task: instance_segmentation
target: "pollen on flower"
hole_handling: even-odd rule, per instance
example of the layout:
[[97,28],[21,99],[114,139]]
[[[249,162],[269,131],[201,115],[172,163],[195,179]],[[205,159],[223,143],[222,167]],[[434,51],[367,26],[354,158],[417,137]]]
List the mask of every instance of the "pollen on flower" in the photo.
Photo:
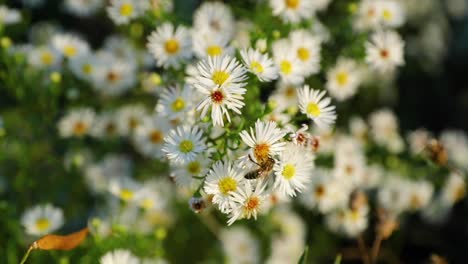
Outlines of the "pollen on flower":
[[201,169],[200,163],[197,161],[192,161],[194,162],[190,162],[187,167],[188,172],[193,175],[196,175],[200,173]]
[[254,150],[254,155],[257,161],[262,162],[260,161],[264,161],[267,159],[270,152],[270,148],[269,144],[263,143],[255,145]]
[[125,17],[127,17],[131,15],[132,15],[133,11],[133,9],[134,9],[132,4],[128,3],[125,3],[120,6],[120,14]]
[[290,74],[292,71],[292,66],[291,62],[287,61],[288,60],[285,60],[281,61],[280,65],[280,69],[282,73],[286,74]]
[[320,198],[324,196],[326,192],[326,190],[324,186],[320,185],[319,185],[315,188],[314,193],[317,198]]
[[215,84],[219,85],[223,85],[226,80],[230,77],[229,73],[228,73],[224,71],[215,71],[212,76],[212,79]]
[[84,72],[86,74],[91,74],[93,70],[93,67],[89,64],[84,64],[82,67],[82,72]]
[[120,198],[125,201],[127,201],[131,200],[134,196],[134,192],[132,190],[126,189],[122,189],[120,192]]
[[63,53],[68,57],[74,57],[77,53],[77,51],[76,47],[75,47],[71,45],[66,45],[63,49]]
[[154,144],[159,144],[163,142],[163,135],[160,130],[155,130],[150,133],[150,141]]
[[336,79],[337,83],[341,86],[345,86],[348,82],[349,78],[349,75],[345,72],[340,72],[336,75]]
[[262,65],[258,62],[256,61],[252,61],[251,63],[251,67],[254,72],[259,73],[263,73],[264,69]]
[[218,181],[218,187],[221,193],[225,195],[227,195],[229,192],[234,191],[237,189],[237,181],[231,177],[226,177]]
[[282,174],[284,177],[285,178],[289,180],[290,179],[295,176],[296,172],[296,169],[294,165],[290,164],[286,164],[283,169]]
[[219,104],[223,102],[224,96],[222,92],[218,90],[216,91],[215,91],[211,94],[211,98],[213,102]]
[[384,10],[382,15],[385,20],[391,20],[393,18],[393,14],[390,10],[386,9]]
[[40,218],[36,221],[35,225],[36,224],[37,229],[41,230],[39,231],[44,231],[48,229],[49,228],[51,223],[50,222],[47,218]]
[[385,59],[389,57],[389,51],[386,49],[382,49],[380,52],[380,56]]
[[83,135],[87,132],[88,128],[88,126],[84,123],[80,121],[76,123],[75,124],[73,128],[73,132],[74,134],[79,136]]
[[285,3],[287,7],[291,9],[295,9],[299,6],[300,0],[285,0]]
[[172,102],[171,107],[172,111],[177,112],[178,112],[184,109],[185,107],[185,102],[183,98],[179,97],[177,99]]
[[215,45],[211,46],[209,46],[206,50],[207,54],[212,57],[221,55],[223,51],[222,47]]
[[249,212],[253,211],[257,209],[259,209],[258,208],[260,204],[260,199],[258,197],[254,196],[248,198],[245,204],[245,210]]
[[46,51],[41,54],[41,60],[43,64],[47,65],[51,65],[53,62],[54,57],[53,56],[51,52]]
[[297,54],[298,58],[302,61],[306,61],[310,58],[310,54],[311,55],[309,50],[303,47],[302,47],[297,50]]
[[179,44],[178,40],[174,39],[170,39],[165,42],[165,51],[170,54],[176,54],[179,50]]
[[112,71],[110,71],[109,73],[108,71],[107,77],[106,75],[108,81],[112,83],[119,81],[121,78],[121,76],[119,74]]
[[316,103],[312,102],[311,102],[307,105],[307,109],[306,109],[308,114],[312,115],[314,117],[318,117],[321,113],[321,111],[319,107]]
[[194,147],[193,142],[189,140],[184,140],[180,142],[179,146],[179,150],[184,153],[187,153],[192,151]]

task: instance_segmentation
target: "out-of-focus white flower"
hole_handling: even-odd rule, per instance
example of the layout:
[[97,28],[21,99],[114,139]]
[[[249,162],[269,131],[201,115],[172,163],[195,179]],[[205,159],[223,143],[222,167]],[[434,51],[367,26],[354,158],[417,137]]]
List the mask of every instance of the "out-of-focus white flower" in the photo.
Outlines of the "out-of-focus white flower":
[[351,97],[355,94],[360,83],[360,73],[354,60],[342,58],[340,58],[335,66],[327,72],[327,80],[326,87],[332,97],[336,98],[339,101],[343,101]]
[[91,16],[104,6],[104,1],[102,0],[65,0],[64,5],[66,10],[71,13],[78,16],[83,17]]
[[13,24],[17,23],[21,21],[21,14],[18,10],[9,8],[8,7],[4,5],[0,5],[0,25],[6,25]]
[[198,126],[188,127],[190,126],[180,126],[175,129],[171,130],[169,134],[164,138],[165,144],[163,148],[163,152],[165,152],[169,160],[177,164],[185,164],[194,160],[201,153],[207,149],[203,132]]
[[57,230],[62,226],[64,222],[63,211],[59,208],[53,206],[49,204],[43,205],[38,205],[34,207],[27,209],[23,214],[21,218],[21,223],[24,227],[27,234],[37,236],[39,236],[47,234]]
[[262,54],[257,50],[251,48],[241,51],[241,55],[244,62],[245,66],[249,71],[257,76],[260,81],[264,82],[268,82],[273,80],[277,78],[278,74],[278,70],[273,61],[266,54]]
[[128,105],[120,108],[117,113],[118,128],[119,134],[123,136],[127,136],[131,135],[142,122],[143,119],[147,116],[147,112],[143,105],[137,104],[132,105]]
[[392,72],[396,67],[404,65],[404,42],[398,33],[394,31],[379,31],[372,34],[371,38],[366,44],[366,62],[373,68],[382,73]]
[[93,109],[87,108],[78,108],[72,110],[58,122],[58,127],[60,136],[66,138],[75,136],[76,137],[82,137],[89,134],[95,118],[95,113]]
[[62,53],[63,56],[69,59],[76,58],[85,55],[89,52],[89,44],[77,36],[72,34],[57,34],[52,37],[52,44],[56,50]]
[[466,196],[466,185],[464,177],[460,175],[453,173],[451,173],[446,180],[446,181],[441,191],[441,201],[444,205],[448,205],[451,206]]
[[214,34],[210,32],[199,32],[194,30],[192,33],[193,45],[193,50],[196,56],[200,59],[204,59],[207,57],[213,57],[227,55],[233,55],[234,49],[229,43],[229,39],[225,36],[217,34]]
[[272,9],[273,15],[280,16],[282,20],[286,22],[297,23],[301,21],[302,19],[306,19],[310,18],[314,15],[316,6],[313,0],[269,0],[270,5]]
[[220,234],[220,239],[221,239],[224,251],[228,259],[229,263],[259,263],[260,259],[260,246],[257,240],[245,227],[237,226],[231,228],[222,230]]
[[118,135],[118,127],[115,113],[111,112],[105,112],[98,115],[95,120],[92,127],[91,134],[95,137],[103,139],[110,138],[114,137]]
[[43,69],[58,69],[62,60],[61,54],[51,47],[46,46],[42,46],[40,47],[36,47],[31,50],[28,54],[28,60],[29,64],[35,67]]
[[317,73],[320,71],[321,49],[321,42],[320,38],[314,36],[308,31],[300,29],[302,30],[295,30],[290,33],[289,38],[292,48],[296,53],[296,55],[300,62],[300,67],[303,68],[304,75],[308,75]]
[[391,110],[387,109],[382,109],[372,113],[369,118],[369,122],[371,129],[371,135],[377,144],[386,147],[391,151],[395,153],[401,152],[404,148],[404,144],[403,140],[399,134],[398,127],[398,122],[396,117]]
[[128,24],[132,20],[137,17],[141,15],[149,8],[149,4],[148,0],[141,0],[137,1],[127,0],[110,0],[110,6],[107,7],[107,12],[109,16],[117,25]]
[[426,147],[428,143],[431,138],[431,136],[430,132],[423,128],[422,128],[409,132],[407,136],[407,141],[408,141],[411,153],[415,154],[415,155],[419,154],[423,153],[422,152]]
[[283,82],[293,84],[299,84],[303,83],[305,74],[304,69],[300,60],[297,55],[297,51],[292,48],[291,42],[285,39],[283,39],[273,43],[273,59],[279,70],[279,74]]
[[136,199],[136,193],[141,190],[142,186],[139,182],[137,182],[131,178],[129,177],[121,177],[119,178],[111,179],[109,185],[109,192],[120,199],[125,202],[134,202]]
[[144,118],[140,126],[137,127],[135,132],[133,136],[133,140],[137,150],[147,157],[160,159],[164,157],[164,153],[162,150],[164,143],[164,139],[168,133],[171,128],[171,125],[167,119],[158,115],[154,115]]
[[99,263],[102,264],[140,264],[140,260],[129,251],[130,250],[124,249],[118,249],[108,252],[100,258]]
[[447,150],[449,159],[455,163],[455,165],[461,168],[468,169],[468,138],[466,134],[462,131],[450,130],[446,130],[441,133],[440,138],[441,142]]
[[218,35],[228,40],[230,40],[234,34],[235,28],[234,18],[231,11],[227,5],[221,2],[205,2],[194,12],[194,28],[196,32],[207,32],[213,35]]

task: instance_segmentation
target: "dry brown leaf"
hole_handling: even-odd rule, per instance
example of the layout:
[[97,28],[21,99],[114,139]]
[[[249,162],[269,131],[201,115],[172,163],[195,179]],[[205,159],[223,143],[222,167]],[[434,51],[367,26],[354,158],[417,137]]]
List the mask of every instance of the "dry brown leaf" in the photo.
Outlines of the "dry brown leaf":
[[86,238],[89,231],[87,227],[79,231],[64,236],[56,235],[47,235],[41,238],[33,243],[33,249],[50,250],[69,250],[73,249],[79,245],[80,245],[82,241]]

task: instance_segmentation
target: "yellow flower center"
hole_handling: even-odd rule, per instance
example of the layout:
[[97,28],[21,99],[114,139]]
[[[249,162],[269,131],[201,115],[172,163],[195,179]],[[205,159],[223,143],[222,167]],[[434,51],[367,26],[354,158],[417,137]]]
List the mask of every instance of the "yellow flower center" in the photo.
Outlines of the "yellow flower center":
[[143,200],[142,200],[140,204],[141,207],[147,210],[152,209],[154,205],[154,201],[151,199],[147,198]]
[[150,80],[152,84],[156,85],[160,85],[162,82],[161,76],[160,75],[156,73],[152,73],[150,76]]
[[262,65],[258,62],[256,61],[252,61],[251,64],[251,68],[254,72],[259,73],[263,73],[264,69]]
[[265,161],[269,158],[268,157],[270,151],[270,147],[269,144],[263,143],[255,145],[254,150],[254,155],[257,161],[260,162]]
[[125,201],[127,201],[131,200],[134,196],[134,192],[132,190],[128,189],[122,189],[120,192],[120,198]]
[[316,187],[314,191],[316,197],[319,198],[323,197],[326,191],[327,190],[323,187],[325,186],[320,185]]
[[38,220],[37,218],[36,225],[37,229],[42,232],[47,230],[49,229],[51,224],[49,220],[46,218],[39,218]]
[[281,61],[280,65],[280,69],[282,73],[286,74],[290,74],[292,71],[292,65],[289,61],[285,60],[284,60],[282,61]]
[[201,169],[200,163],[196,161],[192,161],[194,162],[190,162],[187,167],[188,172],[193,175],[198,175],[200,173]]
[[77,50],[76,47],[75,47],[71,45],[66,45],[63,49],[63,54],[64,52],[65,56],[69,57],[73,57],[77,54]]
[[220,85],[224,84],[225,81],[230,77],[229,73],[228,73],[224,71],[215,71],[212,76],[212,79],[215,84]]
[[321,113],[321,111],[319,107],[316,103],[312,102],[310,102],[307,106],[307,110],[306,108],[307,113],[313,116],[314,117],[318,117]]
[[51,65],[53,63],[54,57],[52,53],[48,51],[44,51],[41,55],[41,60],[44,65]]
[[299,6],[300,2],[300,0],[285,0],[285,3],[287,7],[291,9],[295,9]]
[[282,173],[283,177],[289,180],[290,179],[295,176],[296,172],[296,169],[294,165],[290,164],[286,164],[283,169]]
[[336,79],[337,83],[341,86],[345,86],[348,83],[349,77],[348,73],[344,72],[340,72],[336,75]]
[[251,212],[255,210],[259,207],[260,203],[260,199],[256,196],[253,196],[248,198],[245,204],[245,209],[247,212]]
[[177,53],[179,50],[179,44],[178,40],[174,39],[170,39],[165,42],[165,48],[166,52],[172,55]]
[[412,209],[417,209],[421,207],[422,206],[422,202],[419,196],[416,195],[412,195],[411,199],[410,200],[410,204]]
[[133,13],[134,9],[132,4],[128,3],[125,3],[120,6],[120,14],[125,17],[131,16]]
[[214,46],[209,46],[206,50],[207,54],[212,57],[221,55],[223,51],[222,47],[221,47],[217,45],[212,45]]
[[231,177],[229,176],[219,180],[218,185],[218,187],[220,191],[223,195],[227,195],[229,192],[234,191],[237,189],[237,181]]
[[179,97],[177,99],[172,102],[171,107],[172,111],[177,112],[178,112],[184,109],[185,107],[185,100],[184,102],[183,98]]
[[297,50],[297,54],[298,58],[302,61],[307,61],[310,57],[310,51],[307,49],[303,47],[302,47]]
[[385,9],[382,14],[382,15],[385,21],[386,19],[387,21],[392,19],[393,18],[393,14],[390,10],[386,9]]
[[189,140],[183,140],[179,145],[179,150],[183,153],[187,153],[192,151],[194,147],[193,142]]
[[82,67],[82,71],[86,74],[88,75],[92,73],[93,69],[93,67],[89,64],[84,64]]
[[155,144],[159,144],[163,142],[163,133],[162,135],[161,131],[157,130],[153,130],[150,134],[150,139],[151,143]]
[[79,121],[74,125],[73,129],[73,133],[78,136],[82,136],[83,135],[87,132],[88,128],[88,126],[83,122]]

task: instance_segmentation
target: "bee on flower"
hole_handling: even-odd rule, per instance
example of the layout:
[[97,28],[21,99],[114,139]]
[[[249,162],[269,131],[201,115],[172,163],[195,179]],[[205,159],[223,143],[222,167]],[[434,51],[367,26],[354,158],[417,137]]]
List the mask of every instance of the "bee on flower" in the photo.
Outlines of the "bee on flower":
[[258,179],[256,185],[252,186],[250,181],[246,180],[237,190],[232,192],[232,210],[229,211],[230,217],[228,221],[228,225],[232,225],[236,221],[242,219],[248,219],[252,218],[257,219],[258,214],[265,212],[267,201],[268,195],[265,191],[266,186],[266,182],[261,179]]

